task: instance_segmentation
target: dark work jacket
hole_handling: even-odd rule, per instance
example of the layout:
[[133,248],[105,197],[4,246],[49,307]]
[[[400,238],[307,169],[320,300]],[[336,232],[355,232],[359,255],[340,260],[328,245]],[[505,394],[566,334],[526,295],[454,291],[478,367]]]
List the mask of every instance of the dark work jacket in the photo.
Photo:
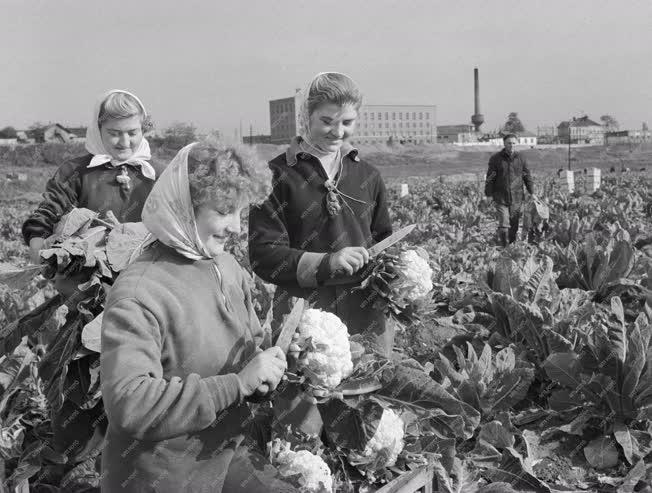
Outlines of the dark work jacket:
[[525,158],[522,154],[515,152],[511,157],[504,149],[492,155],[489,161],[485,187],[485,195],[492,198],[497,203],[505,205],[520,206],[524,200],[524,185],[531,195],[533,192],[533,181]]
[[[344,150],[342,173],[338,187],[343,193],[365,203],[347,199],[338,216],[330,217],[326,207],[326,174],[318,159],[310,154],[298,151],[298,147],[292,146],[269,163],[273,174],[273,191],[261,206],[251,208],[249,219],[249,257],[254,272],[266,281],[278,285],[275,295],[275,321],[279,320],[276,314],[286,312],[289,308],[283,302],[292,296],[305,298],[317,307],[336,314],[346,324],[350,334],[368,333],[382,336],[385,332],[385,318],[382,312],[372,306],[374,301],[360,291],[353,291],[351,287],[326,287],[321,284],[330,276],[329,254],[350,246],[369,247],[392,233],[392,227],[387,206],[386,188],[379,172],[376,168],[358,158],[356,149],[350,148]],[[299,282],[298,273],[301,257],[307,252],[314,261],[313,285]]]
[[[144,177],[138,167],[127,165],[125,167],[131,180],[131,189],[125,192],[115,178],[120,174],[120,167],[115,168],[108,164],[91,168],[87,167],[93,156],[89,154],[68,161],[62,165],[48,182],[43,196],[43,200],[22,226],[23,237],[27,245],[33,237],[46,238],[52,234],[54,226],[58,223],[61,217],[75,207],[85,208],[98,212],[102,215],[111,210],[119,222],[140,222],[143,205],[155,182]],[[152,162],[157,178],[166,166]]]

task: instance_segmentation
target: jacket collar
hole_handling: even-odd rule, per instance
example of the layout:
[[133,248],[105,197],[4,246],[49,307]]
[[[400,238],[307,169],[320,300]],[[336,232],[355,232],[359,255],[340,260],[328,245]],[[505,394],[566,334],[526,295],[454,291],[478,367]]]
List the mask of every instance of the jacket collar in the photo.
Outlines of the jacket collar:
[[508,158],[513,160],[514,159],[518,156],[518,152],[516,151],[514,151],[514,153],[510,155],[506,150],[504,147],[501,152],[503,155],[504,156]]
[[[294,166],[297,162],[299,158],[303,159],[313,155],[304,151],[300,148],[300,144],[303,140],[301,136],[296,136],[291,142],[286,152],[286,161],[289,166]],[[358,155],[360,151],[347,141],[344,141],[341,147],[341,152],[343,157],[348,156],[355,162],[360,162]]]

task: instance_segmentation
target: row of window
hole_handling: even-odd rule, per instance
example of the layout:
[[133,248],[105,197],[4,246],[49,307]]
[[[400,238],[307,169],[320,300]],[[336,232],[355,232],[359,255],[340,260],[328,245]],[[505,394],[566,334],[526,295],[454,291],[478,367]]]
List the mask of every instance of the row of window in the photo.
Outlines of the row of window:
[[271,129],[271,130],[273,134],[278,134],[293,133],[294,131],[294,126],[292,125],[277,125]]
[[[397,114],[399,120],[403,120],[405,115],[405,120],[417,120],[430,119],[430,113],[426,112],[391,112],[391,120],[396,120]],[[294,112],[294,104],[290,103],[281,103],[273,106],[272,111],[274,114],[286,112]],[[376,114],[378,120],[382,120],[384,115],[384,120],[389,120],[389,112],[364,112],[364,119],[368,118],[372,120],[376,119]]]
[[[428,138],[420,138],[416,137],[416,138],[411,137],[407,138],[401,137],[396,137],[396,140],[409,142],[416,143],[433,143],[432,139]],[[380,142],[385,142],[387,139],[381,137],[372,139],[367,137],[368,138],[355,139],[354,144],[372,144]]]
[[[412,122],[411,128],[418,128],[416,127],[422,128],[425,126],[426,128],[430,128],[430,122],[423,123],[425,122],[419,122],[417,126],[417,124],[417,122]],[[393,122],[391,125],[392,128],[403,128],[403,122]],[[375,124],[371,123],[367,124],[368,123],[364,123],[359,126],[362,128],[375,128]],[[410,129],[410,122],[405,122],[405,127]],[[387,122],[385,122],[385,128],[390,128],[390,124]],[[382,128],[383,123],[378,123],[379,128]]]
[[[418,119],[423,120],[425,114],[425,119],[428,120],[430,115],[428,112],[411,112],[398,112],[398,116],[399,120],[403,120],[403,116],[405,113],[405,119],[410,120],[410,113],[412,116],[412,120],[416,120],[418,115]],[[370,118],[368,119],[374,120],[376,114],[378,120],[383,120],[383,112],[366,112],[362,115],[365,119]],[[384,119],[389,121],[389,112],[384,112]],[[395,120],[397,113],[392,111],[392,120]]]
[[395,137],[408,135],[409,136],[415,136],[430,137],[430,135],[421,131],[413,131],[409,130],[397,132],[395,131],[371,130],[372,131],[362,133],[359,137],[370,136],[395,136]]
[[291,103],[280,103],[282,104],[277,104],[272,106],[272,111],[275,112],[281,113],[282,112],[289,112],[294,111],[294,105]]

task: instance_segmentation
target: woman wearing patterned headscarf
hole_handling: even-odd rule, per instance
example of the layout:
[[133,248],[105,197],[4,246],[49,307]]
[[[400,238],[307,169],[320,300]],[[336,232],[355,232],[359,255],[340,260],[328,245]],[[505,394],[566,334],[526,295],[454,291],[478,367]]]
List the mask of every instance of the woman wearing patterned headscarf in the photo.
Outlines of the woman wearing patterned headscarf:
[[320,73],[307,85],[299,111],[299,136],[292,141],[287,151],[269,162],[274,176],[272,193],[262,206],[251,210],[249,220],[249,251],[252,268],[261,278],[278,286],[275,294],[274,317],[277,322],[288,309],[286,301],[293,296],[307,299],[319,308],[337,314],[347,326],[351,334],[363,334],[369,346],[383,354],[391,353],[393,342],[393,331],[381,311],[374,307],[374,300],[352,286],[326,287],[324,281],[333,276],[356,273],[369,259],[367,248],[391,234],[392,228],[387,206],[385,185],[378,170],[360,158],[358,151],[350,142],[363,98],[355,83],[346,75],[334,72]]
[[40,263],[39,252],[46,238],[52,234],[54,227],[63,215],[75,207],[82,207],[105,214],[111,211],[119,222],[139,222],[143,205],[156,179],[157,166],[150,164],[151,155],[149,145],[143,134],[150,124],[145,107],[136,96],[126,91],[113,90],[106,93],[97,101],[87,130],[85,146],[88,154],[68,161],[61,166],[47,184],[43,200],[22,226],[22,232],[25,242],[29,245],[31,260],[35,263]]
[[206,143],[184,147],[162,174],[144,206],[143,222],[153,236],[143,253],[120,274],[108,297],[102,323],[101,380],[102,394],[108,418],[107,444],[102,455],[102,491],[113,492],[277,492],[296,491],[277,477],[275,470],[263,457],[244,445],[243,439],[251,414],[244,398],[274,389],[284,375],[286,356],[278,347],[262,350],[263,333],[252,304],[248,275],[223,248],[229,233],[239,233],[241,211],[251,202],[259,202],[269,191],[270,172],[264,164],[246,149]]

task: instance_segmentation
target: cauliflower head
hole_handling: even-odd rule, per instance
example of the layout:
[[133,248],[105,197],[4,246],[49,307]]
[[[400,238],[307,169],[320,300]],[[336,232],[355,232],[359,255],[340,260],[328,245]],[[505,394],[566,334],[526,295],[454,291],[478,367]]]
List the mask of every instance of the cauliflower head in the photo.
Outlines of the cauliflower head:
[[433,277],[433,270],[429,264],[427,259],[420,255],[417,251],[412,249],[403,251],[399,255],[398,267],[402,275],[402,281],[399,286],[400,296],[410,302],[413,302],[426,296],[433,290],[432,275]]
[[304,344],[307,339],[311,340],[312,347],[307,352],[304,358],[300,361],[299,366],[310,379],[314,385],[319,385],[329,388],[335,388],[341,381],[352,373],[353,369],[348,330],[342,321],[334,314],[317,309],[306,309],[299,324],[300,344]]
[[279,452],[274,461],[281,476],[285,476],[300,475],[299,482],[302,486],[301,491],[318,493],[327,492],[332,492],[333,482],[330,469],[323,459],[307,450],[294,451],[290,450],[289,445]]
[[367,457],[372,456],[376,457],[383,452],[387,457],[383,467],[393,466],[396,462],[398,456],[403,449],[404,445],[404,424],[401,418],[395,412],[390,409],[384,409],[376,431],[371,439],[367,443],[363,455]]

